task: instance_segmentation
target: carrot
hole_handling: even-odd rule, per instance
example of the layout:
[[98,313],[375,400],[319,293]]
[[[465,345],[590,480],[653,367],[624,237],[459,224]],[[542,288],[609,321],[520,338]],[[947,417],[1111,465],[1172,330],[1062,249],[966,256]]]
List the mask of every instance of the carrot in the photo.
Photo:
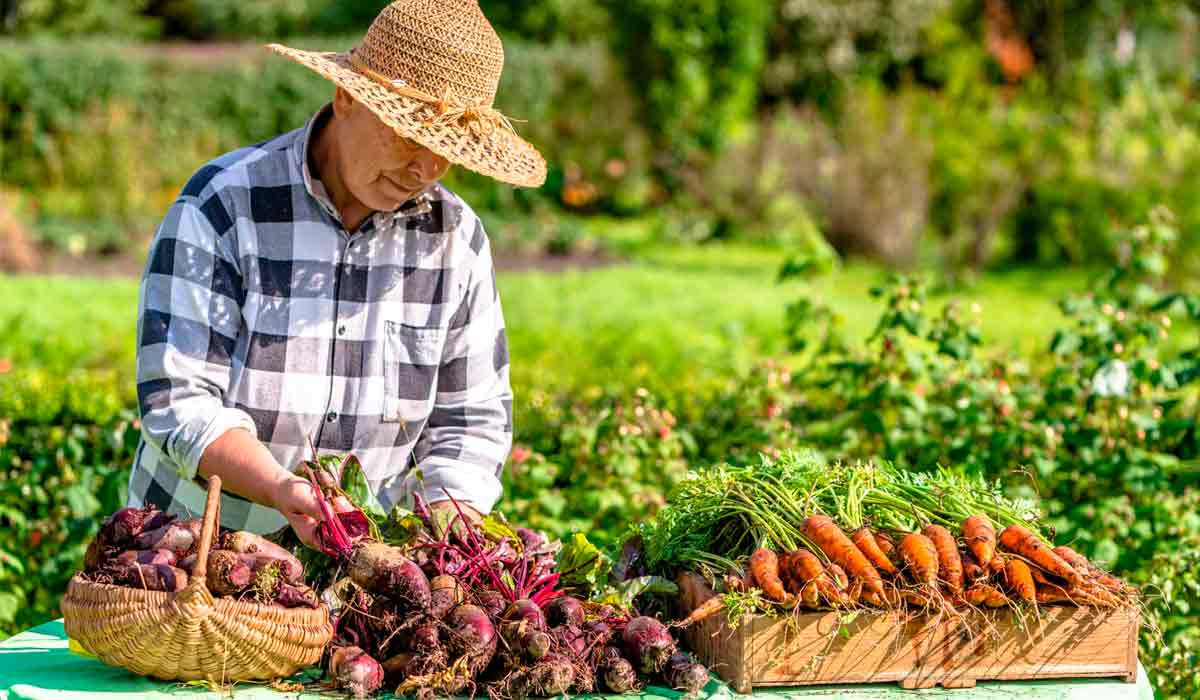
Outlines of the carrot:
[[1085,557],[1068,546],[1056,546],[1052,551],[1059,556],[1076,570],[1112,592],[1119,593],[1127,591],[1127,585],[1116,577],[1098,568]]
[[803,528],[805,536],[820,548],[831,561],[839,565],[850,575],[863,580],[867,589],[883,594],[883,582],[879,573],[858,548],[838,527],[831,518],[821,515],[815,515],[805,519]]
[[949,531],[940,525],[930,524],[924,528],[923,533],[934,545],[937,553],[938,563],[938,571],[942,580],[952,595],[962,594],[963,568],[956,541]]
[[889,560],[895,562],[896,554],[896,543],[893,537],[888,532],[878,531],[873,534],[879,548]]
[[974,515],[969,517],[963,522],[962,529],[963,537],[967,545],[981,566],[988,567],[994,555],[996,548],[996,533],[988,518],[984,515]]
[[1030,568],[1022,559],[1010,558],[1006,565],[1006,582],[1009,588],[1022,600],[1028,603],[1036,602],[1036,591],[1033,577]]
[[847,575],[843,569],[837,563],[831,563],[825,570],[830,576],[837,587],[844,591],[848,589],[850,583]]
[[1107,598],[1102,594],[1098,595],[1096,589],[1083,589],[1077,588],[1067,589],[1054,584],[1044,584],[1037,587],[1037,601],[1042,604],[1065,603],[1077,606],[1106,607],[1117,607],[1119,602],[1115,597]]
[[862,526],[851,536],[851,540],[868,560],[876,569],[889,576],[894,576],[899,572],[890,560],[884,550],[880,545],[880,535],[873,533],[868,527]]
[[1008,604],[1008,599],[1000,589],[993,587],[989,587],[991,589],[985,602],[985,606],[992,608],[1000,608]]
[[936,585],[938,570],[938,552],[933,542],[927,537],[918,533],[908,533],[901,541],[899,545],[899,551],[908,569],[917,582],[932,587]]
[[848,601],[851,605],[856,604],[861,600],[863,592],[863,584],[861,579],[855,579],[849,586],[847,590],[847,597]]
[[788,573],[801,587],[802,600],[810,600],[818,596],[824,598],[830,605],[844,605],[848,602],[843,591],[837,587],[818,558],[809,550],[801,548],[790,553],[789,562],[792,566]]
[[766,548],[760,548],[751,555],[750,562],[750,569],[754,580],[770,599],[780,602],[784,602],[790,598],[779,576],[779,569],[778,558],[774,552]]
[[986,605],[988,600],[998,594],[1003,598],[1003,594],[994,587],[985,583],[977,583],[968,588],[965,593],[965,597],[968,603],[975,606]]
[[1023,526],[1015,524],[1004,529],[999,538],[1000,545],[1009,551],[1019,555],[1033,564],[1040,567],[1049,574],[1065,580],[1073,586],[1082,584],[1083,576],[1049,548],[1032,532]]
[[724,597],[720,595],[714,595],[697,607],[684,619],[672,624],[672,627],[686,627],[706,619],[716,614],[722,610],[724,606]]
[[964,552],[961,556],[964,580],[969,586],[986,578],[987,574],[975,558],[970,552]]

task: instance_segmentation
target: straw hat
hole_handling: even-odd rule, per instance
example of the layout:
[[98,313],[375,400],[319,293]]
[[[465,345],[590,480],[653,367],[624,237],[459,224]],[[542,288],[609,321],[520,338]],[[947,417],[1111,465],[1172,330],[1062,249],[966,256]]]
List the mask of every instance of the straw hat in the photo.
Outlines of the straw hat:
[[270,49],[309,68],[343,88],[398,133],[421,144],[455,164],[514,185],[536,187],[544,183],[547,163],[534,147],[516,134],[509,120],[492,106],[501,76],[504,58],[502,43],[475,0],[396,0],[381,11],[356,49],[342,53],[303,51],[272,43]]

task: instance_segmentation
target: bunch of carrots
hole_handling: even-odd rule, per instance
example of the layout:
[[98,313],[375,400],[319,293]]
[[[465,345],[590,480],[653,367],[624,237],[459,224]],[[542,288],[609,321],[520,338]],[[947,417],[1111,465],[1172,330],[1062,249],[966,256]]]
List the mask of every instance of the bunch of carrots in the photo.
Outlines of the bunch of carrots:
[[[649,563],[662,570],[698,570],[722,581],[726,592],[761,591],[761,598],[775,605],[809,610],[863,607],[890,609],[903,607],[932,612],[958,608],[1061,604],[1106,608],[1134,604],[1137,592],[1066,546],[1053,547],[1036,528],[1036,511],[1028,504],[1006,499],[996,487],[951,471],[916,475],[887,467],[826,465],[816,455],[795,454],[749,467],[718,466],[693,476],[672,495],[671,503],[641,533]],[[690,624],[723,608],[719,595],[684,620]]]

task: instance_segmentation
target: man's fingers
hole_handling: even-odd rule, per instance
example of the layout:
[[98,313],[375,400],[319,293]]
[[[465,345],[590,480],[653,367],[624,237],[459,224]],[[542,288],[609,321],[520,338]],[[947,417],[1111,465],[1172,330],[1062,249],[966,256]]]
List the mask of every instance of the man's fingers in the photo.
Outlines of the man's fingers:
[[304,514],[293,514],[288,518],[291,525],[298,538],[307,546],[314,549],[319,549],[316,540],[316,529],[318,525],[318,521]]

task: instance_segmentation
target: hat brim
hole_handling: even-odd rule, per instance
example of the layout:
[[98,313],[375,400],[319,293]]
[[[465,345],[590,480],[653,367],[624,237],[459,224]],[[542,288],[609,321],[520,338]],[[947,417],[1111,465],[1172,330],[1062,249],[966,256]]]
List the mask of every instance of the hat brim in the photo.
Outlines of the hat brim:
[[470,124],[438,122],[437,106],[392,91],[380,83],[357,72],[350,66],[348,53],[315,52],[299,50],[277,44],[270,44],[267,48],[316,72],[345,90],[374,113],[379,119],[400,134],[417,142],[454,164],[509,184],[524,187],[540,187],[546,180],[546,162],[536,148],[507,128],[482,129]]

